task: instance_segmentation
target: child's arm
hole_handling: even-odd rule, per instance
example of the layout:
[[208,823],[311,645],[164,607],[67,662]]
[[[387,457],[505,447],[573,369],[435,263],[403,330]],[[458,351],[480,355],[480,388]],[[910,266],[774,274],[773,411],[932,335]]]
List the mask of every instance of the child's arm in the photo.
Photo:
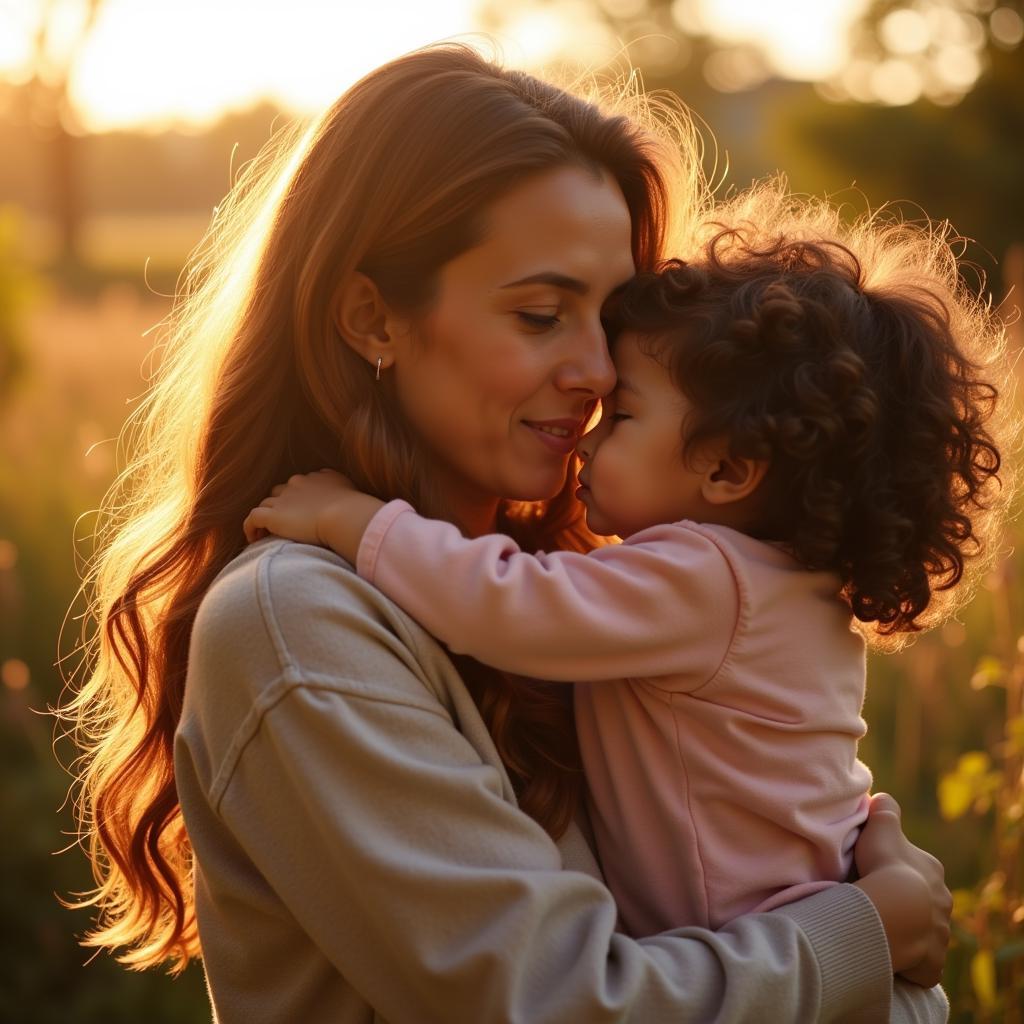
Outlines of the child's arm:
[[674,676],[673,689],[696,689],[713,676],[729,648],[739,613],[739,593],[728,561],[712,540],[703,534],[681,526],[664,526],[645,531],[625,544],[600,548],[586,555],[570,552],[526,554],[504,534],[467,539],[452,525],[420,517],[404,502],[391,502],[375,515],[363,537],[356,564],[358,571],[452,649],[513,673],[557,680],[604,680],[625,677]]
[[468,540],[451,524],[419,517],[405,502],[385,503],[352,489],[347,479],[331,470],[292,477],[248,516],[243,527],[250,541],[267,531],[296,540],[328,546],[356,565],[357,570],[456,652],[469,654],[506,671],[558,680],[596,680],[636,676],[682,676],[694,690],[712,676],[728,650],[739,611],[738,591],[729,564],[711,539],[695,531],[672,525],[643,532],[639,541],[602,548],[585,555],[569,552],[527,554],[503,534]]
[[328,546],[356,565],[358,571],[457,653],[464,653],[509,672],[564,681],[671,675],[686,680],[686,689],[696,689],[712,676],[727,652],[739,612],[739,597],[730,565],[711,538],[678,525],[645,530],[640,541],[600,548],[587,555],[570,552],[527,554],[504,534],[467,539],[451,524],[418,516],[406,502],[385,503],[352,489],[346,478],[330,470],[292,478],[246,518],[246,538],[255,540],[266,530],[296,540]]

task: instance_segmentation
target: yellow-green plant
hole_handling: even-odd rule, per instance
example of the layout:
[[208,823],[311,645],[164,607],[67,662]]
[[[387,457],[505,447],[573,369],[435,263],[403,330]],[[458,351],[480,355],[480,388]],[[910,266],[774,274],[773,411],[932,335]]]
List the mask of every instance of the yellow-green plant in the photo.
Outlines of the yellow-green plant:
[[969,989],[961,995],[974,1021],[1019,1024],[1024,1020],[1024,778],[1024,635],[1017,636],[1013,626],[1014,596],[1007,577],[1013,563],[1006,562],[994,582],[992,607],[996,618],[992,652],[980,658],[970,684],[976,690],[998,687],[1005,689],[1005,718],[986,750],[970,750],[959,757],[954,768],[939,779],[938,792],[940,811],[946,820],[978,816],[991,831],[984,864],[973,887],[954,890],[953,943],[969,956]]

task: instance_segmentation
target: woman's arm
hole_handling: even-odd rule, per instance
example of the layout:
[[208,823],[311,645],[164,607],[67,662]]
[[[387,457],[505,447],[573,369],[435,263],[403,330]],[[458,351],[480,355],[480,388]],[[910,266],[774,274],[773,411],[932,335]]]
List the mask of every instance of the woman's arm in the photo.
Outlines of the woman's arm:
[[[409,626],[393,608],[330,556],[292,544],[261,552],[258,571],[220,580],[203,604],[194,629],[188,687],[204,701],[196,727],[181,734],[182,778],[208,776],[203,798],[323,955],[385,1019],[448,1022],[502,1021],[764,1021],[797,1021],[888,1018],[891,980],[885,935],[869,899],[852,886],[839,886],[773,913],[742,918],[717,933],[688,928],[638,941],[615,932],[616,908],[607,890],[588,875],[562,870],[558,849],[542,829],[510,802],[507,779],[455,725],[441,694],[450,665],[440,652],[419,650]],[[240,693],[253,706],[247,716],[239,715],[230,695]],[[211,751],[195,738],[221,735],[225,741]],[[206,965],[215,989],[217,964]]]
[[953,897],[945,885],[943,866],[935,857],[913,845],[902,832],[899,804],[890,796],[880,792],[872,797],[869,809],[868,827],[864,829],[855,847],[855,859],[860,878],[856,885],[868,894],[879,911],[893,955],[894,970],[910,981],[923,985],[935,985],[942,968],[949,939]]

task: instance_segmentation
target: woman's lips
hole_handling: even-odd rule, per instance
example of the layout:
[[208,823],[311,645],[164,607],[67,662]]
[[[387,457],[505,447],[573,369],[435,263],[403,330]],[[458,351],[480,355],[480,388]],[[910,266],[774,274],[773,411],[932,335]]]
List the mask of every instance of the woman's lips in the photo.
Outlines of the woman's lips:
[[579,420],[567,420],[535,421],[522,421],[524,425],[530,429],[532,434],[549,449],[562,455],[570,454],[575,448],[581,433],[582,426]]

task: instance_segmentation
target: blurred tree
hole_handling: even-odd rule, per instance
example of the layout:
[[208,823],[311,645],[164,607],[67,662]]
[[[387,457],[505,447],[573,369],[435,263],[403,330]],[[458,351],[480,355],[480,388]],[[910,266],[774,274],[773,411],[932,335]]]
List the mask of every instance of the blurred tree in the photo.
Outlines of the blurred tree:
[[957,103],[976,86],[993,59],[1014,52],[1024,38],[1024,19],[1020,0],[872,0],[850,33],[848,58],[838,73],[822,86],[827,98],[904,106],[924,97],[940,107]]
[[34,36],[32,95],[32,120],[46,136],[50,151],[52,199],[54,216],[58,224],[61,262],[71,266],[78,261],[81,214],[79,171],[79,140],[74,131],[76,126],[75,113],[69,99],[69,87],[78,58],[95,22],[103,0],[82,0],[77,5],[77,23],[69,16],[69,4],[64,0],[43,0],[38,4],[39,18]]
[[968,258],[978,266],[998,300],[1004,293],[997,267],[1014,244],[1024,240],[1024,198],[1020,184],[1024,179],[1024,62],[1020,51],[992,50],[987,68],[974,88],[957,105],[939,106],[922,99],[910,105],[882,107],[857,103],[823,104],[810,95],[792,107],[779,129],[792,150],[798,154],[803,170],[803,189],[830,192],[845,187],[854,179],[874,206],[889,199],[912,199],[933,217],[950,220],[957,230],[979,243],[966,249]]
[[[975,87],[993,52],[1013,52],[1024,38],[1024,2],[1020,0],[869,0],[847,35],[846,58],[839,70],[820,85],[826,98],[904,105],[923,95],[938,105],[955,103]],[[554,10],[575,26],[584,20],[592,24],[582,32],[593,50],[603,47],[607,57],[616,45],[626,44],[631,61],[655,80],[694,83],[695,69],[713,89],[726,92],[748,90],[785,70],[774,66],[768,48],[715,35],[707,16],[712,0],[526,0],[513,7],[498,0],[482,0],[481,17],[486,27],[499,31],[530,16],[530,11]]]
[[[199,130],[182,127],[159,132],[120,130],[90,133],[76,139],[79,200],[90,216],[113,214],[209,213],[230,187],[232,175],[261,148],[289,116],[270,101],[261,101],[243,110],[230,111],[208,127]],[[0,161],[0,196],[42,217],[48,214],[52,204],[42,176],[38,134],[29,117],[28,86],[0,85],[0,125],[0,151],[8,158]]]

